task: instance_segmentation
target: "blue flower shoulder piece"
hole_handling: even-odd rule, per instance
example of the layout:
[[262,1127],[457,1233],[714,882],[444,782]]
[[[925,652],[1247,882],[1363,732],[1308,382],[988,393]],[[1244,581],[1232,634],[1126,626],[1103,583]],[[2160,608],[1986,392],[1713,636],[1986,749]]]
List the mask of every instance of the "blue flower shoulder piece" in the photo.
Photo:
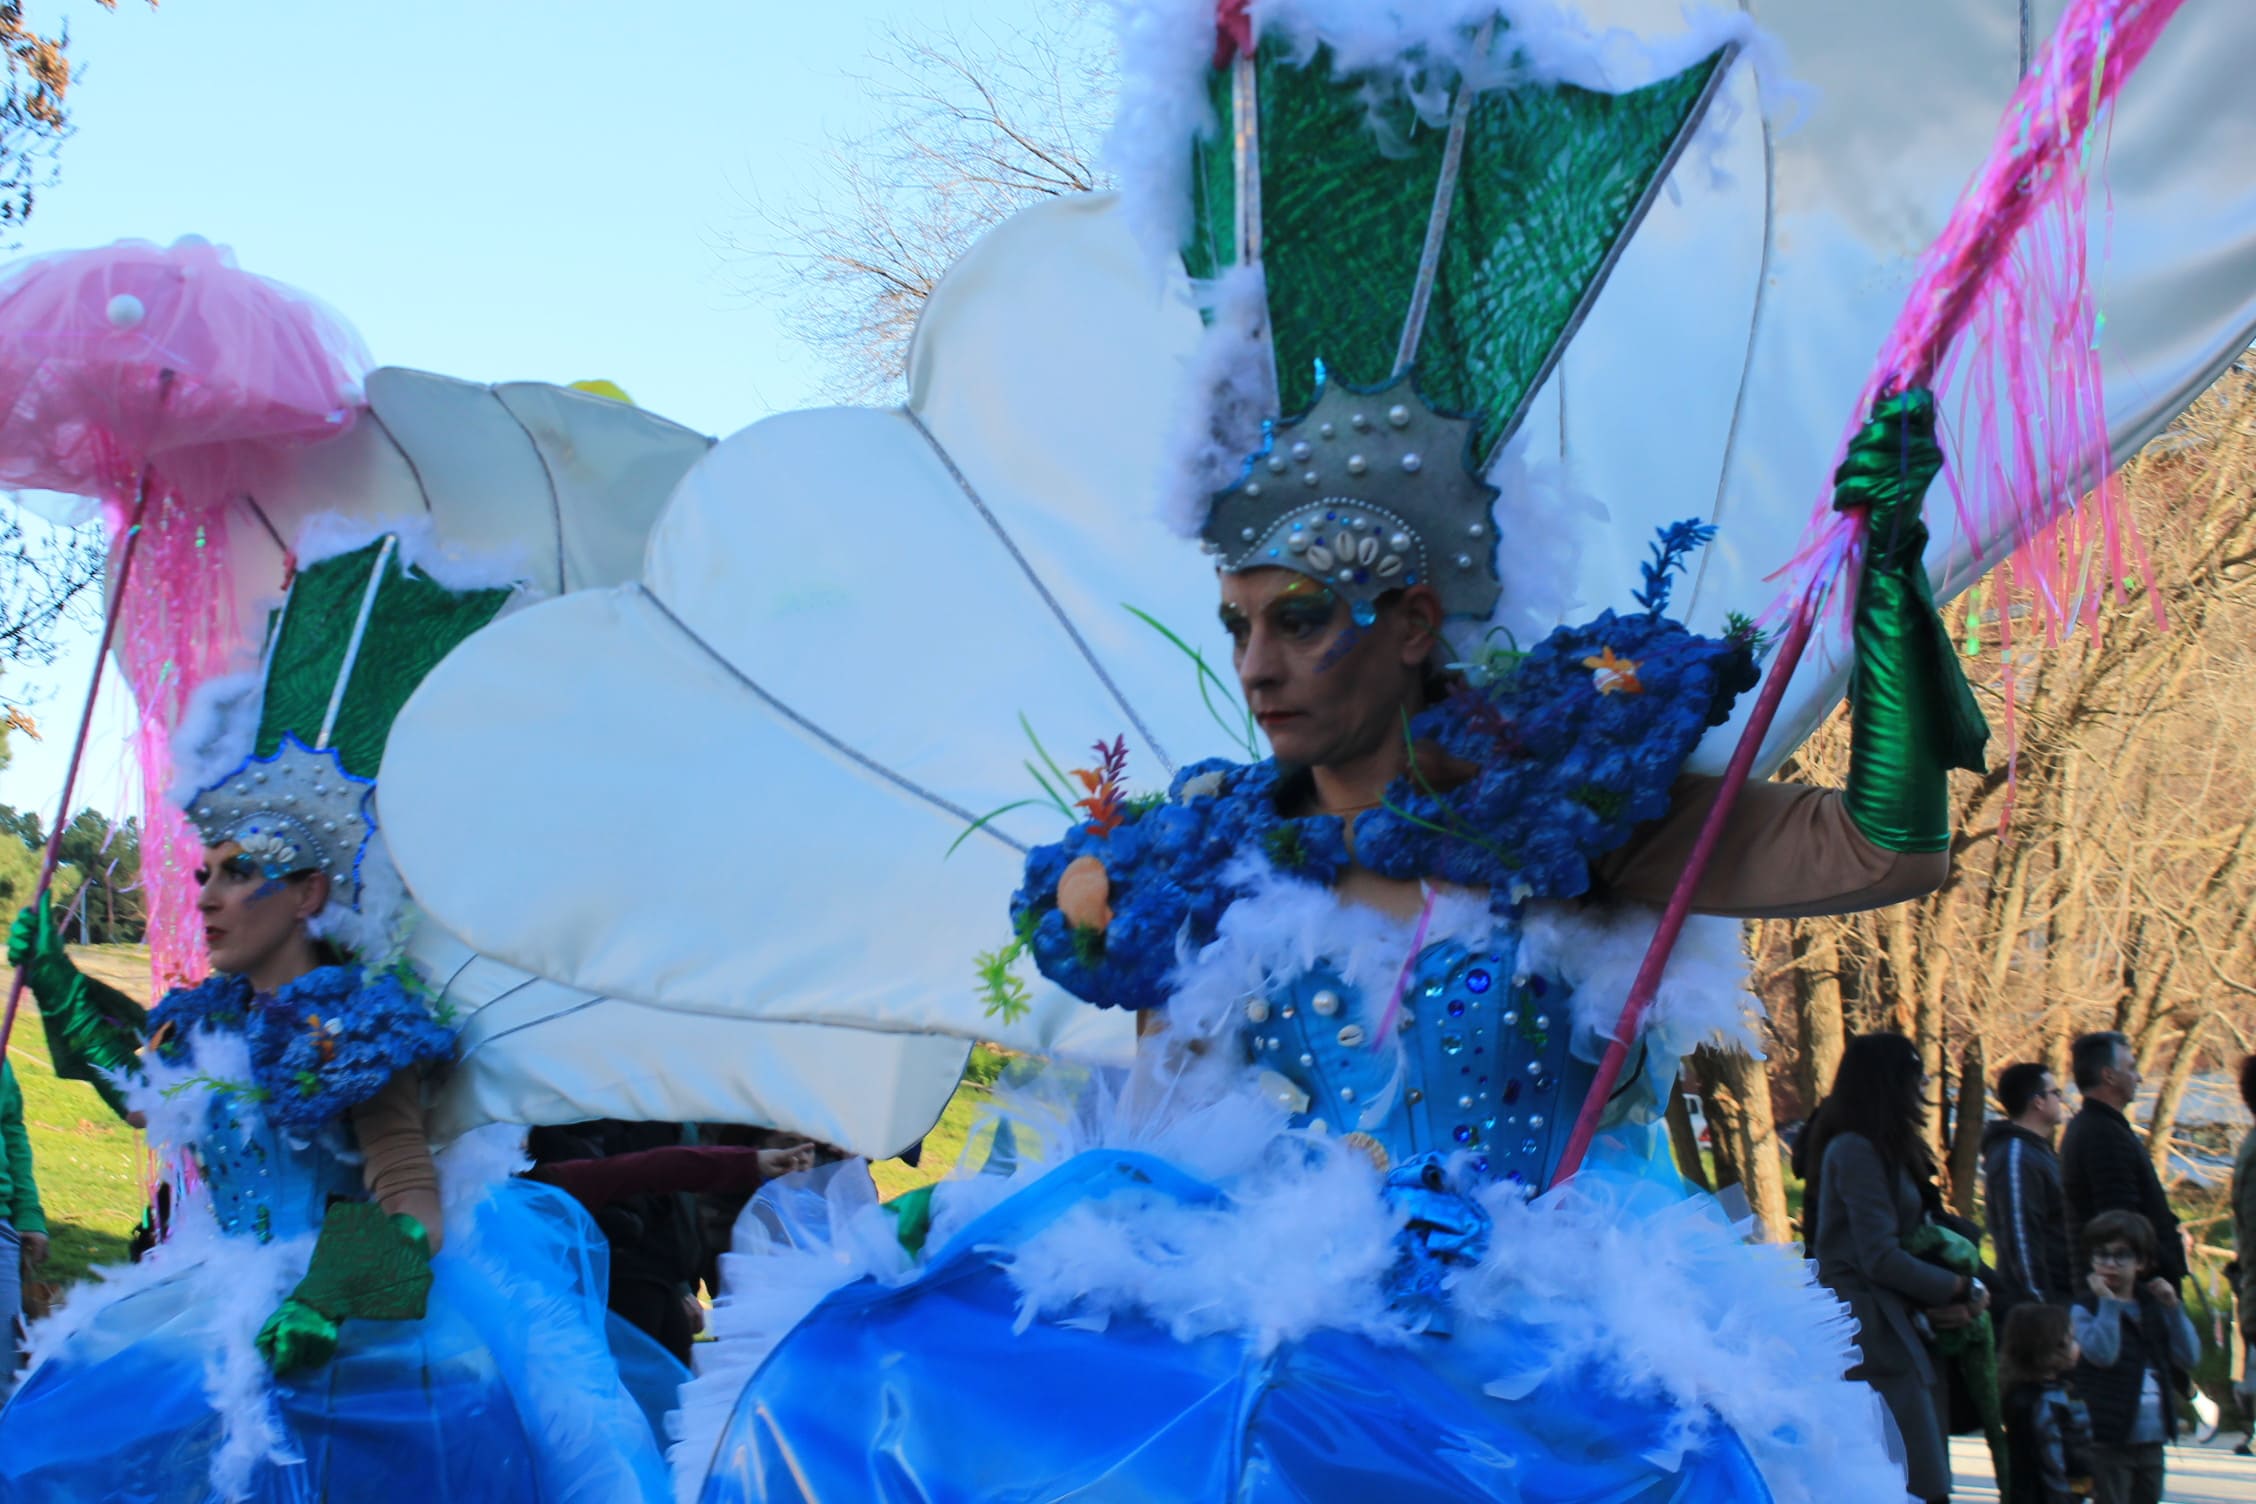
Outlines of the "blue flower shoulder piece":
[[1260,853],[1275,870],[1319,882],[1331,882],[1349,861],[1341,823],[1336,817],[1286,820],[1277,809],[1277,767],[1270,761],[1244,766],[1213,758],[1180,771],[1165,797],[1101,804],[1057,844],[1038,847],[1030,855],[1011,910],[1017,934],[1045,976],[1091,1004],[1141,1009],[1166,1002],[1165,981],[1181,950],[1211,941],[1222,914],[1241,892],[1224,874],[1242,853]]
[[[1702,638],[1664,616],[1672,578],[1714,529],[1682,522],[1662,531],[1635,597],[1646,610],[1557,629],[1530,653],[1488,654],[1487,672],[1414,720],[1408,736],[1446,752],[1456,774],[1444,788],[1418,772],[1393,782],[1383,807],[1356,816],[1352,858],[1384,876],[1488,888],[1501,911],[1532,897],[1570,897],[1588,891],[1591,861],[1626,843],[1638,825],[1666,814],[1671,787],[1697,743],[1756,679],[1754,633],[1737,625],[1725,639]],[[1222,914],[1268,873],[1330,885],[1352,860],[1340,818],[1286,814],[1302,790],[1273,759],[1245,766],[1212,759],[1181,771],[1164,798],[1125,800],[1117,786],[1124,746],[1115,743],[1102,774],[1085,774],[1088,819],[1030,855],[1012,910],[1016,938],[1003,952],[981,958],[998,974],[1027,949],[1045,976],[1087,1002],[1138,1009],[1161,1005],[1176,961],[1214,939]]]
[[253,1079],[249,1084],[275,1122],[304,1130],[332,1121],[374,1097],[399,1070],[452,1058],[455,1031],[440,1022],[394,969],[368,975],[355,965],[320,967],[262,999],[240,975],[216,974],[195,988],[175,990],[151,1014],[152,1031],[166,1060],[185,1058],[188,1031],[200,1027],[243,1031],[249,1048]]
[[1469,684],[1413,721],[1411,738],[1439,746],[1468,775],[1446,789],[1415,773],[1392,784],[1384,807],[1359,816],[1355,831],[1358,859],[1383,875],[1489,887],[1501,908],[1529,898],[1573,898],[1589,889],[1591,861],[1625,844],[1638,825],[1666,814],[1672,785],[1707,728],[1725,720],[1736,697],[1757,682],[1754,633],[1740,627],[1723,639],[1698,636],[1664,615],[1670,576],[1714,530],[1692,523],[1664,529],[1636,598],[1648,609],[1625,616],[1607,610],[1590,623],[1557,629],[1531,652],[1507,659],[1483,684]]

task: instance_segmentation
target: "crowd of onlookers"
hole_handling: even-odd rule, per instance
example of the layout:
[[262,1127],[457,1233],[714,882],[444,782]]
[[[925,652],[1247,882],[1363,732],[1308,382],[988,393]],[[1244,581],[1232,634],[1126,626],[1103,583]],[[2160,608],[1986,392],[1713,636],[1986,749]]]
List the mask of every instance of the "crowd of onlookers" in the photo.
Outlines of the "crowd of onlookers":
[[[2074,1041],[2069,1058],[2081,1105],[2071,1117],[2063,1087],[2041,1063],[2009,1065],[1995,1083],[2002,1118],[1988,1124],[1983,1141],[1983,1207],[1995,1260],[1982,1257],[1983,1227],[1951,1213],[1940,1196],[1923,1118],[1931,1086],[1914,1043],[1898,1033],[1871,1033],[1848,1042],[1832,1088],[1796,1148],[1805,1183],[1804,1240],[1820,1277],[1857,1319],[1861,1362],[1853,1374],[1877,1391],[1901,1435],[1913,1495],[1943,1501],[1951,1487],[1950,1434],[1985,1431],[2006,1504],[2159,1504],[2167,1443],[2177,1439],[2201,1344],[2180,1299],[2188,1276],[2186,1243],[2147,1148],[2127,1118],[2141,1084],[2134,1049],[2121,1033],[2092,1033]],[[2234,1203],[2238,1246],[2256,1246],[2256,1131],[2235,1168]],[[2256,1056],[2242,1065],[2242,1093],[2256,1112]]]

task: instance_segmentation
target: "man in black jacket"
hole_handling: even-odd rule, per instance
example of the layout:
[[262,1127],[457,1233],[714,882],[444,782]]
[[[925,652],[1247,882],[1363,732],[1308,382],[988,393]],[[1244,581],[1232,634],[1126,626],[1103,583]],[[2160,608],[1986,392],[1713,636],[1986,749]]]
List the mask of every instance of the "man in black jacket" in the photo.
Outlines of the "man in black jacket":
[[2085,1034],[2072,1045],[2073,1073],[2084,1103],[2063,1134],[2059,1155],[2071,1243],[2080,1244],[2085,1224],[2102,1211],[2121,1210],[2143,1215],[2156,1233],[2158,1272],[2176,1288],[2182,1288],[2187,1272],[2179,1225],[2142,1143],[2124,1115],[2136,1096],[2141,1077],[2128,1039],[2118,1032]]
[[1997,1094],[2006,1118],[1986,1125],[1982,1147],[1986,1217],[1997,1248],[1997,1267],[2003,1277],[1997,1304],[2001,1311],[2024,1301],[2070,1305],[2081,1287],[2071,1255],[2060,1165],[2053,1148],[2053,1138],[2066,1115],[2064,1093],[2044,1065],[2027,1061],[2006,1067],[1997,1080]]

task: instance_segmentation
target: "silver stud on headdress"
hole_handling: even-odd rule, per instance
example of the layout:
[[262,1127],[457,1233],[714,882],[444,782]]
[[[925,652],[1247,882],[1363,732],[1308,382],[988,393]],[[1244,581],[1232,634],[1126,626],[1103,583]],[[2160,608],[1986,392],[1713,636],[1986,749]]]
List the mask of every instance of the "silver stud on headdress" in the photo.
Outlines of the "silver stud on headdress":
[[1445,616],[1487,618],[1501,593],[1490,518],[1498,491],[1472,470],[1472,422],[1436,413],[1410,391],[1406,378],[1377,394],[1326,384],[1307,413],[1271,428],[1265,449],[1250,460],[1244,480],[1215,497],[1202,536],[1222,571],[1232,573],[1263,567],[1284,567],[1321,582],[1350,602],[1359,621],[1368,622],[1381,594],[1423,583],[1437,591]]
[[234,842],[274,875],[319,869],[330,877],[335,896],[351,907],[359,902],[361,857],[373,831],[371,803],[375,782],[346,772],[334,749],[314,751],[293,735],[285,734],[275,755],[251,760],[223,780],[195,794],[186,811],[205,846]]

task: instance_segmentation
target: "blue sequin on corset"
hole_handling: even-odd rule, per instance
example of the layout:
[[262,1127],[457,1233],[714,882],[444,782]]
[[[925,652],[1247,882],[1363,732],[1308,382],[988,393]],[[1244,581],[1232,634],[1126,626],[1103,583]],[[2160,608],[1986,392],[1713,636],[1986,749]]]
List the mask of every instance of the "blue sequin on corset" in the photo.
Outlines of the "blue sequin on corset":
[[1322,1122],[1335,1134],[1363,1134],[1383,1151],[1389,1177],[1428,1155],[1479,1178],[1510,1180],[1540,1191],[1549,1182],[1595,1068],[1570,1056],[1570,992],[1557,978],[1519,971],[1517,935],[1501,928],[1478,950],[1453,940],[1437,943],[1420,954],[1405,993],[1399,1022],[1402,1079],[1396,1080],[1397,1052],[1372,1048],[1369,1036],[1387,999],[1366,999],[1325,965],[1245,1003],[1247,1049],[1255,1064],[1284,1076],[1309,1097],[1301,1123]]
[[330,1140],[341,1130],[326,1128],[310,1142],[294,1142],[254,1106],[223,1092],[214,1092],[207,1110],[206,1130],[193,1149],[197,1165],[208,1186],[214,1213],[223,1231],[267,1241],[317,1230],[332,1199],[360,1199],[363,1185],[358,1167],[342,1158]]

